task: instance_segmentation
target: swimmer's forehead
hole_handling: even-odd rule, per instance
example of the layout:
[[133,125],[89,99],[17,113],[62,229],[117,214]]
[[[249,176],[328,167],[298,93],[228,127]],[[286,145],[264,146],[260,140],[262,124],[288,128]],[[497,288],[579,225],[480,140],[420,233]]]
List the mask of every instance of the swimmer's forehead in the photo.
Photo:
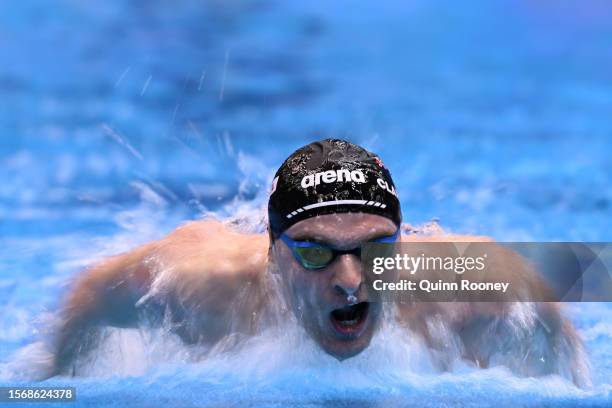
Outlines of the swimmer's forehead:
[[385,236],[393,235],[396,231],[397,227],[392,221],[385,217],[373,214],[361,213],[342,213],[338,214],[327,214],[314,217],[301,221],[289,228],[286,232],[288,236],[295,240],[304,240],[309,239],[328,243],[335,246],[349,246],[353,244]]

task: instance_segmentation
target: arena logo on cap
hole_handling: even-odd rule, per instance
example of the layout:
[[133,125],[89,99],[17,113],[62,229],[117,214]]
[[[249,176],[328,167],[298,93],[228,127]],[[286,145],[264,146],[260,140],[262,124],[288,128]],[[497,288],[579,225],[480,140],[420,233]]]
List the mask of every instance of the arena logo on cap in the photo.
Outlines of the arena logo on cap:
[[304,176],[301,182],[302,188],[315,187],[321,183],[346,182],[366,183],[366,178],[361,169],[350,171],[347,169],[339,169],[337,170],[330,170]]

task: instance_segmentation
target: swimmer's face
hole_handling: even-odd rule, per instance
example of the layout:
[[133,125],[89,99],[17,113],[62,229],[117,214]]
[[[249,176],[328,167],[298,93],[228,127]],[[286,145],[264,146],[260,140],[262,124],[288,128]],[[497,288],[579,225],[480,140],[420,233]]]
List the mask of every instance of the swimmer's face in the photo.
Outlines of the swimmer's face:
[[[304,268],[295,258],[290,248],[278,238],[274,243],[273,256],[281,275],[286,295],[295,315],[306,330],[320,345],[326,352],[341,360],[354,356],[367,347],[379,324],[382,308],[364,271],[358,256],[353,254],[340,254],[327,266],[321,269],[312,270]],[[341,250],[353,249],[370,240],[393,235],[397,229],[393,222],[382,216],[360,213],[343,213],[318,216],[298,222],[285,232],[292,240],[305,240],[321,242]],[[351,293],[358,299],[351,303],[346,299]]]

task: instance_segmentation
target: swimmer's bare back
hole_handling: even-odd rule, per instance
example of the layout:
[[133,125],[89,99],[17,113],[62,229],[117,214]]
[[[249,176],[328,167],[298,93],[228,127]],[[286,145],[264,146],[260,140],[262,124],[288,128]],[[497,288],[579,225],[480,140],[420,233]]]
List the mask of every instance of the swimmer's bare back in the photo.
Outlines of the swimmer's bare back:
[[252,331],[252,315],[263,307],[262,278],[266,271],[268,243],[266,236],[237,233],[218,221],[192,221],[180,227],[163,239],[144,245],[126,253],[111,257],[93,266],[77,277],[60,313],[61,322],[55,340],[54,366],[51,375],[70,374],[70,368],[76,357],[88,353],[97,344],[99,327],[110,326],[125,328],[158,322],[165,316],[171,316],[170,328],[187,343],[211,344],[231,331]]

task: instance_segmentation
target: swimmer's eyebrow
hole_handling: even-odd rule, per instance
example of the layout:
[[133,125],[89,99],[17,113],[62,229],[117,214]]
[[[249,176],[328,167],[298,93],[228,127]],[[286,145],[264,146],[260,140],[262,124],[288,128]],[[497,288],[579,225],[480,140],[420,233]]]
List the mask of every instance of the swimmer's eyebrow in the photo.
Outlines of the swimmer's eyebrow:
[[333,237],[329,237],[323,234],[313,236],[306,232],[298,233],[290,238],[296,241],[308,241],[330,246],[339,246],[348,243],[356,243],[370,241],[391,236],[397,231],[391,231],[385,230],[383,231],[375,231],[371,233],[355,239],[354,238],[342,240],[337,236]]

